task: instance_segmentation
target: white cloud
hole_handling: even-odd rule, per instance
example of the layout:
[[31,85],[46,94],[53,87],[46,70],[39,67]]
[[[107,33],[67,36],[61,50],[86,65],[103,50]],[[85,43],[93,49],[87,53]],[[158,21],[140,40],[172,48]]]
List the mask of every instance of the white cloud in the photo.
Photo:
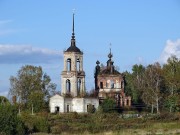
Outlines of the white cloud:
[[176,55],[177,58],[180,58],[180,39],[175,40],[177,41],[167,40],[166,45],[162,53],[161,54],[159,61],[162,63],[166,63],[168,58],[172,55]]
[[39,48],[33,47],[29,45],[1,45],[0,43],[0,64],[8,64],[31,63],[51,63],[58,60],[62,58],[62,52],[60,51],[53,50],[45,48]]

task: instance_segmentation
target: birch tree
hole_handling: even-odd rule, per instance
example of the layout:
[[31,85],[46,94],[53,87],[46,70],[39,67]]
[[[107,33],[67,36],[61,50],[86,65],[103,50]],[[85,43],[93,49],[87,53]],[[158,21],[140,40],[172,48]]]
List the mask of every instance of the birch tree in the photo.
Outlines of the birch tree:
[[166,106],[169,108],[169,112],[175,111],[179,101],[179,96],[178,96],[180,92],[180,60],[175,56],[171,56],[167,61],[167,65],[166,63],[163,67],[163,71],[165,79],[165,81],[167,92],[166,98],[167,98],[166,102]]
[[151,105],[151,110],[152,114],[155,106],[156,109],[156,112],[159,113],[160,113],[159,109],[160,105],[159,107],[160,99],[161,101],[162,97],[163,92],[161,88],[162,88],[163,82],[162,69],[159,63],[155,63],[155,64],[147,66],[144,76],[144,87],[142,91],[142,98],[144,102],[148,105],[152,104]]
[[[25,105],[23,106],[27,107],[28,103],[36,103],[35,99],[38,100],[37,103],[41,103],[47,101],[50,95],[52,95],[52,93],[54,93],[56,86],[54,83],[51,83],[51,80],[49,76],[43,72],[42,68],[30,65],[25,65],[27,66],[24,66],[18,71],[17,76],[11,76],[10,79],[10,88],[9,95],[14,96],[16,96],[19,105]],[[38,97],[40,98],[40,99],[34,97],[37,97],[36,95],[42,95]],[[34,106],[36,105],[40,106],[42,105],[34,104]],[[38,101],[41,100],[42,102]]]

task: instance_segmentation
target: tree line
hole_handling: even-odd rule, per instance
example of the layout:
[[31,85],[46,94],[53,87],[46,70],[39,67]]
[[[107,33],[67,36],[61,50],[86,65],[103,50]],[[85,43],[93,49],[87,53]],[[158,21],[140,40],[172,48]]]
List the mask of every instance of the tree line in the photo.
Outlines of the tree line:
[[[162,65],[157,62],[146,66],[142,65],[135,64],[132,68],[132,72],[127,71],[123,73],[125,82],[125,91],[126,95],[128,95],[132,97],[133,104],[143,104],[150,109],[151,113],[163,111],[175,112],[180,110],[180,60],[175,56],[171,56],[167,61],[167,63]],[[17,72],[17,76],[10,76],[10,83],[11,85],[9,93],[13,100],[13,102],[17,104],[19,108],[19,112],[24,109],[29,111],[33,109],[34,112],[38,112],[44,110],[48,111],[48,104],[50,96],[55,95],[56,84],[52,83],[50,76],[43,72],[42,68],[30,65],[25,65]]]
[[147,108],[148,107],[151,108],[151,112],[152,114],[156,110],[157,113],[160,113],[160,111],[164,111],[175,112],[180,110],[180,59],[179,59],[175,56],[170,56],[172,57],[168,58],[167,63],[162,65],[158,62],[144,66],[140,64],[140,65],[135,64],[132,68],[132,72],[127,72],[127,71],[123,73],[125,77],[125,92],[132,97],[133,101],[133,103],[145,104]]

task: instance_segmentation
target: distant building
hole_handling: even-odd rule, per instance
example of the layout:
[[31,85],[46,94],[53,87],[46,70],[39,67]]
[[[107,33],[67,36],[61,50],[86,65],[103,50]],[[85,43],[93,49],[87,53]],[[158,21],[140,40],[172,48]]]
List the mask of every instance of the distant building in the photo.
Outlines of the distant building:
[[58,112],[64,113],[65,112],[87,112],[87,109],[90,104],[94,106],[95,109],[97,109],[99,105],[99,101],[98,98],[83,98],[86,92],[85,89],[85,73],[83,69],[83,53],[76,45],[74,29],[74,13],[73,16],[73,28],[71,42],[71,46],[65,51],[64,52],[64,68],[62,72],[61,73],[61,87],[62,87],[61,91],[61,95],[56,95],[50,98],[50,102],[49,103],[50,107],[50,111],[51,113]]
[[113,64],[115,63],[112,60],[113,55],[112,55],[111,50],[110,48],[110,53],[108,54],[108,58],[109,58],[107,62],[107,66],[104,67],[100,67],[100,62],[98,61],[95,63],[97,64],[95,70],[94,79],[95,77],[95,89],[100,101],[100,103],[103,102],[104,99],[108,98],[112,98],[116,101],[117,105],[117,107],[131,106],[131,98],[130,96],[126,96],[124,90],[124,77],[121,73],[116,70]]

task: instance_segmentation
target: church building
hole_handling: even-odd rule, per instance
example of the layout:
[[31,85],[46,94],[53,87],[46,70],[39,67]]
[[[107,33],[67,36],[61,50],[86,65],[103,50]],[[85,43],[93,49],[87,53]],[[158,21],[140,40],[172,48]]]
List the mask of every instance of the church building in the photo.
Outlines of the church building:
[[126,96],[124,90],[124,77],[121,73],[116,70],[113,64],[114,64],[113,60],[112,59],[113,56],[110,48],[110,53],[108,54],[108,58],[109,58],[107,62],[107,66],[101,67],[99,66],[100,62],[98,60],[96,63],[94,78],[95,78],[95,88],[98,98],[99,96],[100,103],[102,103],[104,99],[109,98],[111,98],[115,100],[116,102],[116,107],[124,107],[131,106],[131,98],[130,96]]
[[74,29],[74,13],[73,16],[73,27],[72,32],[71,43],[70,47],[66,50],[64,52],[64,67],[62,72],[61,73],[61,95],[59,95],[57,94],[50,98],[49,104],[51,113],[58,112],[62,113],[67,112],[79,112],[79,113],[83,112],[87,112],[88,107],[89,105],[93,105],[95,109],[97,109],[99,105],[99,101],[98,98],[85,98],[84,96],[86,92],[85,89],[85,73],[83,69],[83,53],[76,45]]

